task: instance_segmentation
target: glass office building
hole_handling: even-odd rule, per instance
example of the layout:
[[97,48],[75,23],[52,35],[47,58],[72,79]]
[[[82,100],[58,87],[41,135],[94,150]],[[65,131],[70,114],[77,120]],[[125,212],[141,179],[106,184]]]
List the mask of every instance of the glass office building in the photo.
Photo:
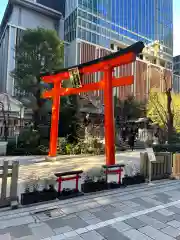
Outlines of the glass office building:
[[[173,32],[172,11],[173,0],[66,0],[65,15],[65,23],[64,27],[65,39],[68,44],[65,53],[65,65],[69,66],[90,61],[108,54],[114,50],[114,51],[132,44],[137,41],[142,41],[146,44],[150,44],[159,41],[161,48],[158,59],[151,53],[146,52],[132,64],[120,67],[115,70],[116,77],[134,75],[134,84],[130,86],[125,86],[114,88],[113,93],[120,99],[124,99],[131,95],[135,96],[137,100],[143,101],[148,98],[148,95],[151,88],[157,87],[160,91],[164,91],[164,86],[162,72],[167,80],[168,86],[172,86],[173,40]],[[89,83],[99,81],[101,77],[100,74],[89,74],[83,78],[84,83]],[[99,97],[103,103],[104,96],[102,91],[98,91],[93,94]]]
[[173,58],[173,70],[174,74],[179,75],[180,77],[180,55],[176,56]]
[[129,45],[136,41],[142,41],[147,44],[157,40],[162,44],[165,57],[170,61],[172,60],[173,50],[173,25],[172,18],[173,6],[172,0],[66,0],[65,40],[70,42],[77,38],[102,46],[106,48],[111,48],[112,41],[122,42],[125,45]]

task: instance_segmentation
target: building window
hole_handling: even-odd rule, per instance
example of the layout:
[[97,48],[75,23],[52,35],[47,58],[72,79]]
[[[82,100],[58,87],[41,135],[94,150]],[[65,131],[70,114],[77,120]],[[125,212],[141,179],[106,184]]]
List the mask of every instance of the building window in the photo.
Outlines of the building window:
[[17,28],[16,41],[16,45],[19,45],[20,41],[21,41],[24,34],[24,30]]
[[114,49],[114,44],[111,44],[110,47],[113,51]]
[[22,14],[22,10],[23,9],[19,8],[18,21],[18,25],[21,26],[21,22]]
[[65,21],[64,28],[65,26],[64,32],[65,30],[65,40],[70,42],[74,40],[76,37],[75,30],[76,32],[77,20],[77,10],[76,10],[74,11],[73,11]]

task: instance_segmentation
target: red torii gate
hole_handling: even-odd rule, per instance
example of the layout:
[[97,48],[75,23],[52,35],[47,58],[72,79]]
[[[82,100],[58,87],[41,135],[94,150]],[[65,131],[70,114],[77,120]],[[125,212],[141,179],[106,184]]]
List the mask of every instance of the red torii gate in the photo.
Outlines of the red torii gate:
[[[115,136],[114,131],[114,122],[113,99],[112,88],[115,87],[129,85],[133,84],[134,76],[131,76],[116,78],[113,76],[113,72],[114,68],[119,66],[124,65],[131,63],[136,60],[137,55],[143,51],[144,45],[142,42],[138,42],[126,48],[114,53],[104,57],[96,59],[92,61],[68,68],[62,69],[59,71],[52,74],[48,73],[41,75],[42,80],[47,83],[53,83],[54,85],[53,89],[50,90],[43,93],[43,98],[53,98],[52,111],[51,122],[50,145],[49,157],[56,157],[57,150],[58,128],[60,105],[60,96],[62,96],[97,90],[104,90],[104,97],[105,119],[105,142],[106,164],[111,165],[115,164],[115,145],[114,140]],[[70,78],[74,72],[80,76],[100,71],[104,73],[103,79],[99,82],[87,84],[79,84],[78,88],[64,88],[61,86],[61,82]]]

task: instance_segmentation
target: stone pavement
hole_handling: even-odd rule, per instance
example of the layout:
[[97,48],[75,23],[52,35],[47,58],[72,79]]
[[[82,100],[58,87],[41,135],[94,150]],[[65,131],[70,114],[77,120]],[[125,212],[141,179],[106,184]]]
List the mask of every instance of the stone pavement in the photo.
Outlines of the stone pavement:
[[178,180],[171,181],[169,180],[157,181],[152,187],[145,184],[128,187],[89,195],[64,201],[57,201],[46,204],[10,211],[0,211],[0,240],[38,240],[42,239],[47,240],[128,240],[161,240],[180,240],[180,186]]
[[[30,165],[34,163],[39,163],[44,162],[45,158],[45,156],[0,156],[0,164],[2,164],[4,160],[7,160],[11,162],[17,160],[19,161],[20,165],[26,166],[24,165]],[[124,158],[139,158],[140,151],[141,152],[145,151],[144,149],[140,149],[138,150],[134,150],[133,152],[129,150],[126,151],[116,152],[116,159],[119,158],[123,159]],[[62,155],[61,158],[62,160],[67,159],[72,159],[70,160],[79,159],[90,158],[99,157],[105,159],[105,156],[101,155],[100,156],[84,155]]]
[[[43,159],[45,158],[42,158],[34,157],[29,164],[22,164],[21,162],[21,158],[17,156],[17,160],[18,158],[20,162],[20,177],[22,180],[26,178],[27,174],[28,173],[35,172],[41,177],[42,175],[42,177],[51,173],[59,171],[65,171],[72,170],[81,169],[84,171],[86,171],[94,167],[98,166],[102,166],[105,162],[105,156],[103,155],[91,156],[78,155],[76,156],[62,156],[61,160],[58,160],[54,162],[48,162]],[[121,153],[116,153],[116,163],[125,163],[128,165],[135,165],[139,170],[140,162],[140,151],[129,151]],[[38,161],[39,162],[35,162],[33,161]]]

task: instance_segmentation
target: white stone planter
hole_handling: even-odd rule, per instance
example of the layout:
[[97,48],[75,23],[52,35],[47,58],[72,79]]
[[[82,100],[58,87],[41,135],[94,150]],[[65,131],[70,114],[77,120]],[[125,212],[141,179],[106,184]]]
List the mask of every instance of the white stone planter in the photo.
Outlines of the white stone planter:
[[5,156],[7,152],[7,146],[8,142],[2,141],[4,142],[0,142],[0,156]]

